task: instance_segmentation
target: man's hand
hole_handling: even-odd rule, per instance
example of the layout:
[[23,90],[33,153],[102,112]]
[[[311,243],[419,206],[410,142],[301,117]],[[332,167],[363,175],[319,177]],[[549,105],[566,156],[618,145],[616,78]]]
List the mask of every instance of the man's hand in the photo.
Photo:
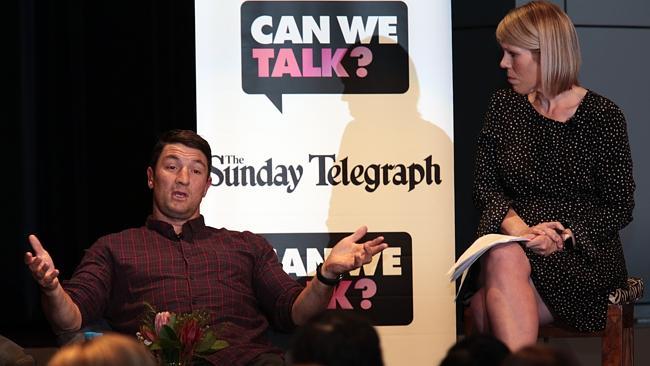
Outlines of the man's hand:
[[[355,269],[370,262],[373,256],[388,247],[381,236],[363,243],[357,243],[367,232],[367,227],[362,226],[352,234],[344,238],[335,245],[326,259],[321,268],[321,273],[325,278],[335,279],[341,274]],[[323,283],[314,278],[299,295],[293,305],[292,310],[292,319],[296,325],[302,325],[313,316],[326,308],[332,296],[335,287]]]
[[34,278],[40,286],[43,294],[42,299],[43,310],[53,327],[55,333],[59,333],[75,331],[81,329],[82,317],[78,307],[60,285],[58,278],[59,272],[55,267],[52,259],[49,254],[43,247],[38,239],[35,235],[30,235],[28,239],[32,247],[34,254],[30,252],[25,253],[24,260],[28,266]]
[[344,238],[335,245],[323,264],[322,269],[322,275],[328,278],[335,278],[342,274],[360,267],[370,262],[373,256],[388,247],[388,244],[383,242],[385,237],[380,236],[371,240],[361,243],[357,243],[368,231],[367,226],[362,226],[352,234]]
[[51,292],[59,286],[59,282],[58,278],[59,272],[55,267],[53,261],[48,252],[44,249],[39,240],[35,235],[29,235],[29,241],[35,254],[29,252],[25,253],[24,260],[28,266],[34,278],[45,293]]

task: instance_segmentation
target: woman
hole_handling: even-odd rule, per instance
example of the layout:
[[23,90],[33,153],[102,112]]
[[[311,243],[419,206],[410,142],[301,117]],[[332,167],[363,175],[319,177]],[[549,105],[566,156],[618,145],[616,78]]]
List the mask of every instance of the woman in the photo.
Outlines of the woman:
[[618,232],[632,220],[634,186],[631,159],[624,117],[618,107],[607,99],[579,85],[577,79],[580,57],[576,32],[567,15],[555,5],[540,1],[535,1],[510,11],[498,25],[496,37],[504,52],[500,65],[505,70],[512,89],[499,91],[493,96],[479,140],[474,191],[475,202],[481,213],[478,235],[497,233],[527,237],[531,241],[495,247],[482,258],[478,280],[479,288],[469,300],[479,330],[492,332],[514,351],[537,341],[538,326],[555,320],[583,331],[596,331],[605,327],[608,292],[626,285],[627,271]]

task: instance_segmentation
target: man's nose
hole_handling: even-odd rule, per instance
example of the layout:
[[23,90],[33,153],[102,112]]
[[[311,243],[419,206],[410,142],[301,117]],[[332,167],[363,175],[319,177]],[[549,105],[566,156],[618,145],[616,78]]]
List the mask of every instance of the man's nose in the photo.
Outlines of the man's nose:
[[176,176],[176,182],[182,184],[188,184],[189,182],[189,169],[186,167],[180,168]]

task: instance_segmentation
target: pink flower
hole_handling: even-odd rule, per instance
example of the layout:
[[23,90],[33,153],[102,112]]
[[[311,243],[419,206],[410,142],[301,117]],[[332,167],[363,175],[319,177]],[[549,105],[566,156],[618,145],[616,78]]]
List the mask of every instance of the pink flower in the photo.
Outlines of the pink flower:
[[[178,314],[167,312],[158,312],[150,304],[145,303],[146,312],[143,317],[144,323],[136,334],[139,340],[153,352],[162,364],[174,363],[180,365],[191,365],[195,357],[203,357],[228,346],[226,341],[216,339],[216,335],[210,328],[210,315],[205,311],[200,310],[189,313]],[[162,330],[167,325],[166,331]]]
[[184,350],[183,351],[188,354],[192,352],[203,335],[203,331],[199,323],[194,319],[190,318],[185,321],[182,325],[179,331],[179,337],[180,341],[183,346]]
[[157,339],[157,333],[154,333],[148,326],[144,325],[140,327],[140,334],[143,338],[143,340],[148,342],[151,343],[155,342]]
[[155,326],[156,334],[159,334],[163,326],[168,324],[169,321],[171,316],[170,312],[160,312],[156,314],[154,324],[155,322]]

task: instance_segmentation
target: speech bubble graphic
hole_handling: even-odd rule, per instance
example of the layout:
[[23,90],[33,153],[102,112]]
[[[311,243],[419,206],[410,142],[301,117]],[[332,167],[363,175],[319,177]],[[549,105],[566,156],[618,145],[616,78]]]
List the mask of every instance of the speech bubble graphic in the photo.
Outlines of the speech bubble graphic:
[[408,18],[407,7],[402,1],[245,1],[241,7],[242,89],[248,94],[264,94],[282,113],[282,94],[395,94],[407,92],[409,85],[408,38]]
[[377,291],[377,286],[375,282],[371,279],[367,278],[363,278],[358,280],[354,287],[357,289],[361,289],[362,296],[363,300],[360,303],[360,307],[365,310],[372,308],[372,303],[369,299],[375,295]]
[[[412,324],[413,318],[413,239],[408,232],[383,232],[369,232],[359,241],[363,242],[382,235],[390,246],[381,253],[374,256],[371,262],[354,271],[347,273],[335,289],[328,305],[328,309],[343,309],[362,313],[376,325],[388,326]],[[314,276],[317,265],[323,262],[332,247],[342,239],[351,234],[350,232],[342,232],[330,233],[326,232],[316,233],[265,233],[261,234],[275,249],[280,263],[288,274],[303,285]]]

